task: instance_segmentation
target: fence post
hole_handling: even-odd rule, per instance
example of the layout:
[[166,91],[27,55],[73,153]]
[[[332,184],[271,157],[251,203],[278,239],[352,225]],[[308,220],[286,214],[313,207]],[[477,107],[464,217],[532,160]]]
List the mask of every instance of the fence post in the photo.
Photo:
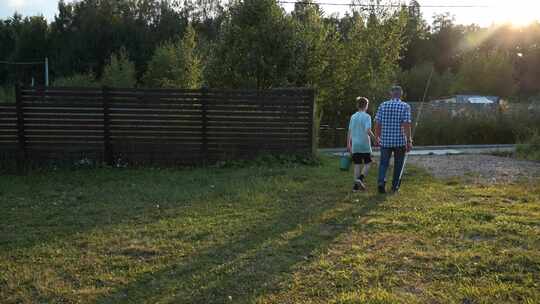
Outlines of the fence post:
[[201,160],[204,165],[208,162],[208,142],[207,129],[208,121],[207,117],[208,103],[208,90],[205,86],[200,90],[202,91],[201,98],[201,122],[202,126],[201,133],[202,138],[201,151]]
[[311,89],[308,94],[309,106],[309,111],[311,115],[311,118],[308,130],[308,135],[310,139],[311,151],[311,156],[314,157],[316,156],[317,148],[317,142],[318,130],[315,130],[315,128],[319,128],[316,118],[315,101],[315,90]]
[[109,92],[109,88],[105,86],[102,89],[102,97],[103,119],[103,150],[104,160],[106,164],[110,166],[113,164],[113,160],[112,149],[110,139],[110,115]]
[[26,165],[27,157],[26,141],[25,137],[24,116],[24,111],[20,84],[16,84],[15,90],[16,94],[16,107],[17,121],[18,139],[17,164],[17,168],[20,174],[24,171]]

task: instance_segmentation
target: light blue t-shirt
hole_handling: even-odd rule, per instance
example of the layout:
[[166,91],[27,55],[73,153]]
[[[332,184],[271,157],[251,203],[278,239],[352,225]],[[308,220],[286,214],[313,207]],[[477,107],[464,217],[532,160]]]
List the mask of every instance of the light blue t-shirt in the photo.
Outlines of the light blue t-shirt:
[[352,153],[372,153],[371,144],[370,138],[368,134],[368,129],[372,128],[372,123],[371,116],[365,112],[357,112],[351,116],[349,127],[349,130],[352,142]]

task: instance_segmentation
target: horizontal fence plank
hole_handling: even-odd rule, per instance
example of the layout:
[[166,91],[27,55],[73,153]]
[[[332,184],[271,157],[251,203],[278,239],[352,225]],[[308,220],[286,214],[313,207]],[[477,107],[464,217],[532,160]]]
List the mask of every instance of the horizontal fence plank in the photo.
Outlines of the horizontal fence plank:
[[202,124],[198,121],[166,121],[148,120],[144,121],[130,120],[117,120],[112,122],[110,126],[111,130],[119,130],[135,128],[143,130],[149,128],[147,129],[157,128],[155,129],[164,128],[175,128],[198,129],[202,128]]
[[82,102],[83,101],[78,102],[59,100],[61,101],[50,100],[43,102],[35,102],[33,101],[29,102],[25,102],[23,99],[23,107],[27,108],[38,107],[43,108],[50,107],[54,108],[58,107],[75,108],[93,108],[102,109],[102,104],[101,100]]
[[62,137],[60,136],[70,137],[74,136],[83,137],[96,137],[103,138],[103,130],[63,130],[59,129],[53,130],[49,130],[35,129],[25,128],[25,137],[29,138],[33,138],[45,135],[55,136]]
[[152,111],[156,111],[177,110],[179,111],[184,110],[202,110],[202,104],[163,104],[157,103],[145,104],[141,104],[125,103],[125,104],[113,102],[109,104],[111,110],[119,111],[124,110],[138,110],[142,111],[145,110]]
[[73,143],[97,143],[102,142],[102,136],[88,136],[66,135],[57,136],[51,135],[34,135],[30,136],[25,136],[26,142],[30,143],[37,142],[47,142],[68,143],[66,142]]
[[29,151],[33,150],[48,151],[63,151],[67,152],[72,151],[79,151],[83,150],[88,151],[102,151],[103,142],[61,142],[39,141],[34,141],[32,142],[27,142],[26,147]]
[[49,89],[51,90],[39,91],[35,91],[28,90],[26,91],[22,90],[23,98],[33,98],[37,99],[42,98],[99,98],[103,95],[101,90],[58,90]]
[[103,125],[84,125],[62,124],[43,124],[25,123],[25,130],[40,130],[44,131],[55,130],[60,130],[73,131],[73,132],[85,130],[94,131],[98,131],[103,132]]
[[220,133],[218,132],[238,133],[242,133],[246,132],[251,133],[258,133],[265,134],[266,132],[270,133],[274,132],[289,133],[287,132],[296,133],[307,133],[309,130],[309,128],[304,126],[296,127],[278,126],[274,127],[270,126],[262,126],[257,128],[249,127],[238,128],[238,127],[230,127],[225,126],[219,127],[212,126],[207,128],[207,132],[211,133],[213,132]]
[[119,142],[120,143],[114,143],[115,151],[123,151],[132,149],[145,150],[155,150],[167,154],[173,151],[177,152],[182,151],[196,151],[198,154],[201,150],[201,145],[197,143],[186,143],[188,144],[180,143],[175,143],[153,142],[133,142],[128,144]]
[[274,122],[278,122],[283,124],[292,123],[292,124],[297,123],[308,123],[308,121],[300,119],[296,119],[293,117],[283,117],[285,118],[279,117],[236,117],[208,116],[207,120],[208,120],[211,125],[214,122],[239,122],[246,123],[251,122],[255,123]]
[[250,111],[212,111],[210,109],[207,113],[207,117],[245,117],[280,118],[292,118],[298,120],[308,120],[309,116],[307,114],[303,114],[290,112],[272,112],[254,111],[248,112]]
[[50,105],[42,106],[37,105],[29,107],[25,106],[23,107],[25,114],[41,113],[44,114],[57,114],[55,113],[64,114],[103,114],[103,109],[95,107],[66,107],[52,106]]
[[170,104],[199,104],[203,102],[210,105],[259,105],[277,106],[306,107],[310,105],[309,100],[302,98],[291,98],[269,97],[262,98],[262,97],[254,99],[253,98],[232,96],[226,97],[214,97],[210,96],[198,97],[191,96],[187,97],[180,97],[174,98],[170,97],[150,96],[136,96],[130,97],[124,96],[126,97],[110,97],[111,102],[116,104],[127,103],[131,104],[136,102],[142,104],[157,103],[165,105]]
[[111,108],[109,112],[111,116],[121,117],[145,115],[158,117],[162,116],[166,117],[173,116],[196,116],[201,117],[201,109],[191,110],[193,109],[185,110],[178,110],[180,109],[172,110],[173,109],[166,110],[156,109],[152,110],[144,109],[123,109]]
[[59,117],[61,118],[43,118],[29,117],[25,117],[25,124],[41,124],[45,125],[54,124],[79,125],[91,125],[102,124],[103,120],[99,118],[93,119],[71,118]]
[[39,119],[62,120],[102,120],[103,114],[88,113],[45,113],[47,114],[39,113],[24,113],[24,118],[33,119]]
[[17,118],[16,114],[10,114],[12,113],[8,114],[0,113],[0,121],[9,121],[16,120]]

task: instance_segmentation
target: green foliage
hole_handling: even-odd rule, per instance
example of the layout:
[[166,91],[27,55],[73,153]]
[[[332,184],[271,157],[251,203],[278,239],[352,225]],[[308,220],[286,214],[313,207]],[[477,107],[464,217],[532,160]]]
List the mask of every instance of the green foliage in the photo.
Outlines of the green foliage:
[[199,88],[202,83],[202,68],[201,61],[199,57],[197,49],[196,34],[193,28],[189,26],[182,40],[177,42],[167,42],[157,48],[148,66],[147,72],[144,77],[145,84],[150,87],[175,88]]
[[475,144],[514,144],[521,141],[524,138],[528,138],[535,132],[540,132],[540,116],[536,115],[530,115],[526,109],[517,110],[510,113],[497,113],[489,109],[466,107],[466,110],[461,112],[461,114],[454,114],[450,111],[443,110],[433,111],[429,113],[424,113],[418,126],[415,136],[415,143],[418,145],[452,145]]
[[516,153],[518,158],[529,160],[540,161],[540,131],[536,129],[536,133],[531,136],[531,137],[520,144],[516,145]]
[[202,81],[202,66],[200,58],[198,54],[197,45],[197,34],[192,26],[188,26],[180,45],[180,63],[178,73],[182,75],[180,82],[185,88],[197,88],[201,87]]
[[15,102],[15,91],[14,87],[0,87],[0,103],[8,102],[10,103]]
[[423,97],[426,86],[431,73],[433,72],[431,83],[426,96],[426,101],[436,98],[452,95],[455,93],[454,88],[456,80],[456,76],[448,70],[441,74],[435,69],[433,63],[426,62],[416,66],[409,70],[402,71],[399,76],[399,80],[406,94],[405,99],[408,101],[421,101]]
[[76,74],[66,77],[62,77],[55,79],[52,83],[53,86],[60,87],[85,87],[94,88],[101,87],[101,84],[97,80],[95,74],[91,72],[86,73]]
[[345,73],[347,75],[345,95],[340,108],[344,110],[341,114],[340,120],[356,110],[354,101],[357,96],[365,96],[372,100],[372,108],[376,107],[377,103],[387,99],[389,87],[395,82],[399,68],[398,64],[403,43],[402,35],[406,25],[404,15],[383,9],[378,9],[367,14],[355,14],[351,20],[351,30],[347,33],[344,47]]
[[299,86],[308,86],[317,89],[321,87],[324,73],[327,69],[329,64],[329,58],[333,55],[329,51],[336,42],[330,35],[330,26],[324,22],[323,12],[318,6],[309,1],[296,4],[292,15],[295,37],[293,38],[295,43],[295,54],[293,67],[295,68],[292,77]]
[[247,0],[236,2],[231,6],[222,30],[218,39],[206,72],[206,76],[211,87],[244,88],[254,88],[261,89],[286,86],[290,83],[288,78],[294,71],[293,61],[295,56],[294,49],[294,27],[291,19],[286,16],[282,8],[273,0]]
[[110,62],[105,66],[102,77],[101,81],[103,85],[111,87],[122,88],[131,88],[135,87],[136,83],[136,74],[135,67],[134,63],[130,61],[127,53],[123,48],[119,53],[111,55]]
[[515,87],[514,78],[515,72],[513,63],[507,54],[500,52],[493,52],[486,54],[480,54],[470,53],[466,55],[459,69],[457,76],[456,91],[468,93],[472,93],[505,97],[511,96],[515,91]]

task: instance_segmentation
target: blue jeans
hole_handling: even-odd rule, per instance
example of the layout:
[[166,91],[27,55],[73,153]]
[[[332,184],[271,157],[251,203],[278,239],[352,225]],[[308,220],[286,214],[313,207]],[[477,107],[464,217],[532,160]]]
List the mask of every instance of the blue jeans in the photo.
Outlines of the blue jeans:
[[405,147],[401,147],[385,148],[381,147],[381,158],[379,167],[378,182],[378,186],[384,186],[386,182],[386,175],[390,162],[390,158],[394,152],[394,168],[392,184],[392,190],[398,190],[400,186],[400,179],[401,171],[403,168],[406,151]]

